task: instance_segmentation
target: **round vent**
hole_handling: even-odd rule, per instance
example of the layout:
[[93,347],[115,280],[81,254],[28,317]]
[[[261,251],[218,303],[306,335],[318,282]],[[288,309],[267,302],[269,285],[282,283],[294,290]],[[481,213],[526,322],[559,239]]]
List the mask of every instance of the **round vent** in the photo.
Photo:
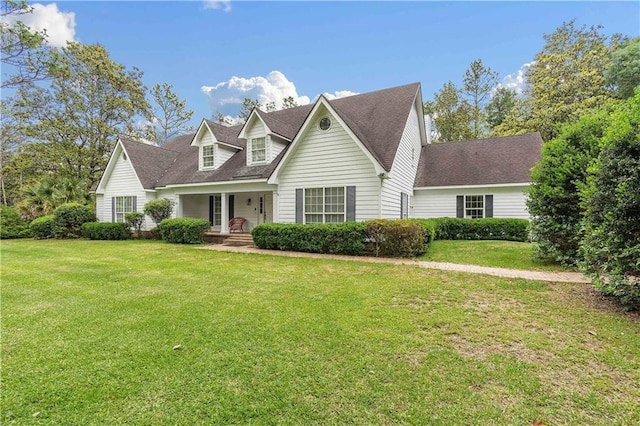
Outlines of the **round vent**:
[[319,123],[319,128],[324,131],[328,130],[331,126],[331,121],[329,117],[325,117],[321,119]]

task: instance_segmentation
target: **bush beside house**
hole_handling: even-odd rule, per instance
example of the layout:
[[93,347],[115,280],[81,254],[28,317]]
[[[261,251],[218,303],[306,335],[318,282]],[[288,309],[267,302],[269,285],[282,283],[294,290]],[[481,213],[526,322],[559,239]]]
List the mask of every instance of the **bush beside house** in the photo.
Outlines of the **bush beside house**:
[[172,219],[164,219],[158,226],[158,228],[163,240],[170,243],[189,244],[198,244],[203,242],[203,235],[210,225],[207,220],[198,218],[174,218]]
[[311,225],[293,224],[263,224],[252,228],[253,243],[259,248],[276,250],[355,255],[370,254],[385,257],[413,257],[425,253],[432,241],[436,239],[462,239],[528,241],[529,221],[522,219],[471,219],[439,218],[432,219],[390,220],[382,219],[363,222],[351,222],[336,224],[315,224]]
[[86,222],[81,227],[82,237],[94,240],[125,240],[131,238],[131,232],[127,223],[117,222]]

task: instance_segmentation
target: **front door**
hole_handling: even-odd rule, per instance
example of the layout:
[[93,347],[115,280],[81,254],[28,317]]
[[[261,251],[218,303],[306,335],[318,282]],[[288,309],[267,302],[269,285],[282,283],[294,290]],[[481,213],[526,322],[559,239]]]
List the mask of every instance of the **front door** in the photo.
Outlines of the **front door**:
[[273,208],[272,210],[273,194],[271,193],[264,193],[259,195],[259,202],[257,210],[258,214],[257,221],[258,224],[267,223],[271,223],[273,220]]

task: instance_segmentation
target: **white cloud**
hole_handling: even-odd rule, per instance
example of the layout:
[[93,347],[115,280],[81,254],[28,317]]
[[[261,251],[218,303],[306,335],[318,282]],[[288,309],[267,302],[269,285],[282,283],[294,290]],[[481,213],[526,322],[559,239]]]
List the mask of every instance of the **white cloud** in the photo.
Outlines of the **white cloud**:
[[59,10],[56,3],[51,3],[47,5],[36,3],[31,5],[33,10],[29,13],[21,15],[5,16],[4,19],[8,24],[12,24],[18,21],[20,21],[33,30],[40,31],[46,31],[48,43],[55,47],[61,47],[66,45],[67,41],[75,41],[75,13],[71,12],[63,12]]
[[218,0],[220,1],[212,0],[205,0],[204,3],[204,8],[206,9],[221,10],[225,12],[230,12],[231,10],[231,0]]
[[329,100],[351,96],[359,94],[359,93],[348,90],[343,90],[339,91],[335,91],[334,93],[330,93],[326,92],[322,94]]
[[509,74],[503,78],[503,83],[499,83],[496,87],[505,87],[509,89],[514,90],[517,94],[521,94],[526,84],[526,73],[529,67],[533,65],[535,61],[523,64],[519,70],[514,74]]
[[279,71],[272,71],[265,77],[259,76],[246,78],[234,76],[227,81],[221,82],[213,86],[202,86],[201,91],[208,96],[210,108],[214,114],[221,112],[226,115],[237,114],[241,104],[245,98],[257,99],[263,105],[273,101],[276,105],[276,108],[281,108],[283,98],[292,97],[300,105],[308,104],[311,99],[307,96],[299,96],[293,82],[289,81],[283,73]]

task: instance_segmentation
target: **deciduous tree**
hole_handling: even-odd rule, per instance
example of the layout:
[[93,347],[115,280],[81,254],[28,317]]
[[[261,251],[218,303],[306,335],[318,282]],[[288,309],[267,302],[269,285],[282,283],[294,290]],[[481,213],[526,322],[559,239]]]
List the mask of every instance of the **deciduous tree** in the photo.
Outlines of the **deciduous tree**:
[[516,105],[516,92],[505,87],[498,87],[486,107],[486,119],[488,127],[492,130],[501,124]]
[[434,95],[434,100],[425,102],[424,107],[424,113],[430,115],[432,119],[432,124],[435,128],[436,141],[441,142],[453,141],[471,139],[474,134],[470,125],[472,114],[472,108],[470,104],[461,97],[459,89],[449,80],[440,91]]

